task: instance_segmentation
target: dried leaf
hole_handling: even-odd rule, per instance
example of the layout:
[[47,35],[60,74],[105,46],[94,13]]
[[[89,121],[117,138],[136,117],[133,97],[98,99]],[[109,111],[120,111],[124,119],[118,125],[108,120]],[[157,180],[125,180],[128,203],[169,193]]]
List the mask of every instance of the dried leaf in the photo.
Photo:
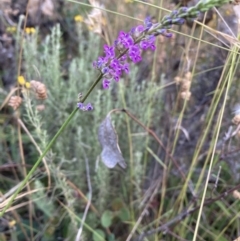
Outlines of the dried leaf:
[[100,126],[98,132],[98,138],[100,143],[102,147],[102,151],[101,156],[103,163],[109,168],[114,168],[118,163],[122,168],[126,168],[126,164],[123,157],[122,156],[120,149],[118,145],[118,138],[114,128],[112,124],[110,116],[107,116],[103,121]]

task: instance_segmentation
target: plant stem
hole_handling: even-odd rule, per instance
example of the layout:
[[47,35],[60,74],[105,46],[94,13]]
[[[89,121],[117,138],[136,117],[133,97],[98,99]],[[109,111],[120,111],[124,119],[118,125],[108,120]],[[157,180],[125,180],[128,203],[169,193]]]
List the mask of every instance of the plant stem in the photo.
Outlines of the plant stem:
[[[10,199],[7,204],[0,213],[0,217],[2,217],[6,211],[11,205],[18,194],[24,187],[41,162],[43,158],[47,153],[53,145],[57,139],[74,116],[77,112],[80,109],[76,108],[75,108],[66,120],[62,125],[58,131],[49,143],[46,148],[43,152],[27,175],[24,179],[21,184],[15,192]],[[89,89],[86,94],[81,101],[83,103],[87,98],[90,94],[101,79],[103,75],[104,74],[100,74],[96,80]]]

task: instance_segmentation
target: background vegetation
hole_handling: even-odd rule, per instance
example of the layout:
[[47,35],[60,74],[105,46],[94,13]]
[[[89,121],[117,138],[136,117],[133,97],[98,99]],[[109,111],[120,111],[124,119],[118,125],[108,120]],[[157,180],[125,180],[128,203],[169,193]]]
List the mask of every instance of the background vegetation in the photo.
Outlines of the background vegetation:
[[[239,150],[240,123],[239,94],[239,44],[238,37],[240,7],[227,4],[220,8],[209,11],[197,23],[189,22],[172,30],[173,36],[170,40],[159,35],[157,42],[157,50],[144,53],[143,62],[131,66],[130,74],[111,86],[110,90],[103,90],[99,83],[86,102],[92,102],[94,110],[90,112],[80,112],[74,117],[45,157],[42,163],[9,209],[0,219],[0,240],[92,240],[96,241],[139,240],[238,240],[239,232]],[[1,81],[0,98],[1,102],[0,149],[0,211],[5,207],[12,195],[52,138],[75,107],[80,92],[84,95],[99,74],[91,65],[101,53],[103,44],[114,42],[120,30],[128,31],[149,15],[157,22],[168,12],[184,4],[194,4],[198,1],[103,1],[14,1],[4,0],[0,4],[0,73]],[[98,128],[109,112],[118,137],[118,142],[127,166],[126,170],[121,168],[108,169],[100,159],[101,148],[98,138]],[[23,76],[26,82],[33,80],[43,83],[46,88],[46,98],[37,98],[38,90],[33,93],[26,83],[17,83],[18,76]],[[19,94],[23,101],[17,110],[8,105],[10,97]],[[40,97],[45,97],[44,91]]]

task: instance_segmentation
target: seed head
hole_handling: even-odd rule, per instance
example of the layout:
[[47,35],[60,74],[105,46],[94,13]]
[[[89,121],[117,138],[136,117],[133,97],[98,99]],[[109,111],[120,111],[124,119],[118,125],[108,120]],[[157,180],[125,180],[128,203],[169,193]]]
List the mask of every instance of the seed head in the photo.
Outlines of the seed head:
[[238,125],[240,124],[240,114],[238,114],[234,116],[232,120],[233,124]]
[[47,90],[46,86],[42,83],[38,81],[32,80],[31,82],[30,80],[30,85],[32,90],[33,90],[35,94],[37,99],[39,99],[43,100],[47,98]]
[[9,101],[8,104],[10,106],[15,110],[20,106],[22,102],[22,98],[18,96],[12,96]]

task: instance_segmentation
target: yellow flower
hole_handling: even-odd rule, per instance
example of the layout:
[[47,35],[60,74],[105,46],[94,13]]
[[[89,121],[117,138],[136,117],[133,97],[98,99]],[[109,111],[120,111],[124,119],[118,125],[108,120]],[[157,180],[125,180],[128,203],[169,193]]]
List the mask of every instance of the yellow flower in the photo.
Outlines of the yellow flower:
[[30,82],[26,82],[25,85],[25,86],[28,90],[31,86]]
[[34,34],[36,31],[34,27],[29,28],[31,29],[31,33]]
[[94,27],[93,29],[93,26],[88,26],[88,30],[91,31],[93,31]]
[[11,220],[13,221],[8,222],[9,227],[12,228],[16,225],[16,221],[15,220]]
[[20,85],[24,85],[26,82],[24,77],[22,76],[18,76],[18,82]]
[[30,28],[26,27],[28,28],[25,28],[25,32],[28,34],[30,34],[30,30],[31,32]]
[[6,32],[11,33],[17,32],[16,31],[16,27],[12,26],[10,26],[6,28]]
[[81,15],[77,15],[74,17],[74,21],[77,22],[83,22],[84,19],[83,18]]
[[35,33],[36,29],[35,31],[35,28],[31,27],[27,27],[26,29],[25,27],[25,31],[27,34],[31,34]]

